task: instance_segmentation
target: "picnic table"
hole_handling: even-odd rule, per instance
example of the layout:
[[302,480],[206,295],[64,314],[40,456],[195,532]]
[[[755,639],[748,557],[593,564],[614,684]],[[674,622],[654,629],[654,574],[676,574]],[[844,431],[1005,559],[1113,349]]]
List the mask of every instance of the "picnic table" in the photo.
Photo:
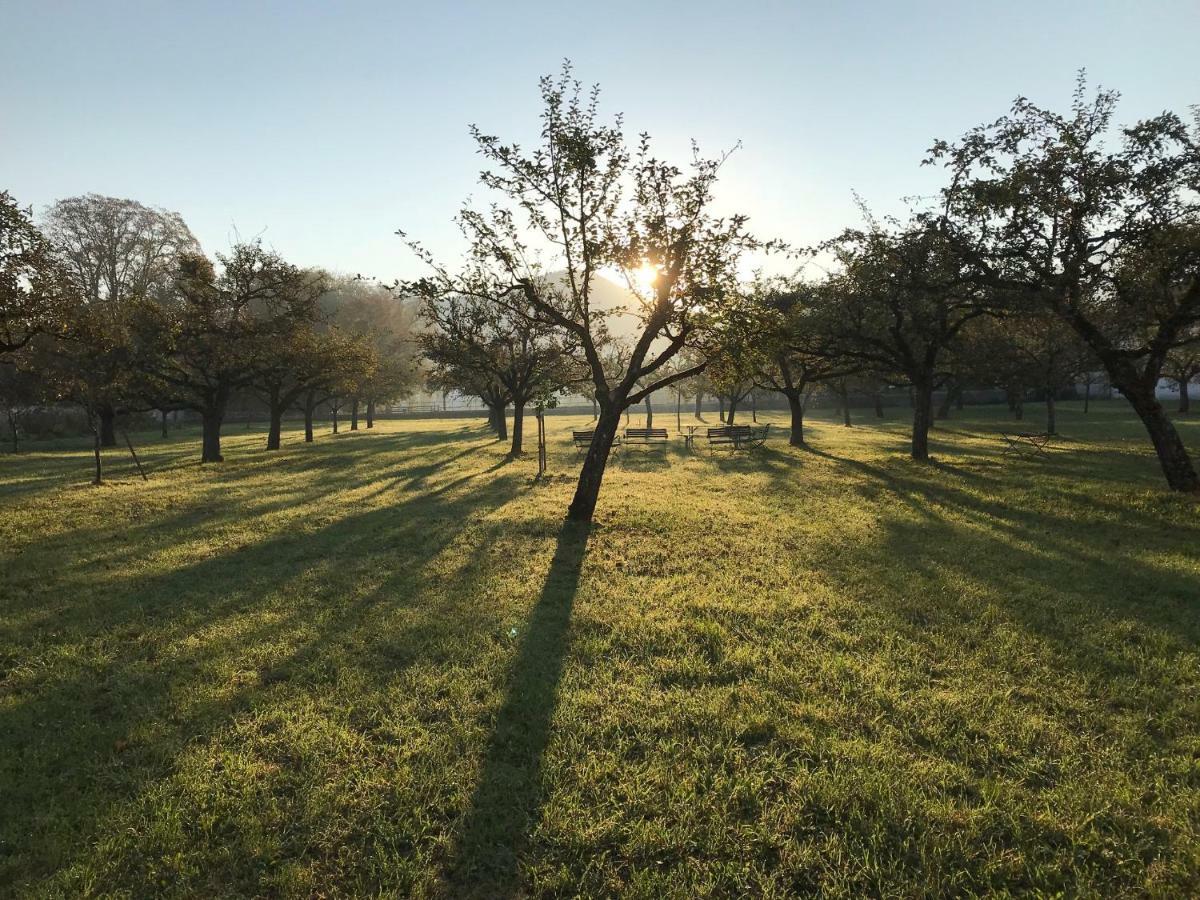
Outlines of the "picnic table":
[[1048,457],[1047,448],[1049,447],[1052,435],[1045,433],[1019,432],[1012,433],[1004,432],[1000,436],[1007,443],[1002,455],[1014,452],[1019,454],[1030,452]]
[[694,424],[684,425],[682,430],[685,448],[693,448],[696,433],[701,426]]

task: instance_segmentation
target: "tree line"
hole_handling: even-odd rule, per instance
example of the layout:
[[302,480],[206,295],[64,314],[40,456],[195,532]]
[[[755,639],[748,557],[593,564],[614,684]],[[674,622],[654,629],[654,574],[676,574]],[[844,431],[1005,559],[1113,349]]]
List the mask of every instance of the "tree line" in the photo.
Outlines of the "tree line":
[[[783,394],[792,415],[791,443],[804,445],[804,406],[818,385],[845,396],[853,384],[877,396],[882,385],[903,386],[912,397],[911,457],[928,461],[936,391],[950,402],[966,385],[999,387],[1016,407],[1035,388],[1047,399],[1047,431],[1055,431],[1055,397],[1072,384],[1103,378],[1120,392],[1142,422],[1171,490],[1200,493],[1196,466],[1155,389],[1165,375],[1180,382],[1182,411],[1188,410],[1187,383],[1200,372],[1200,118],[1167,113],[1117,128],[1117,93],[1089,90],[1081,74],[1069,109],[1061,114],[1020,97],[1007,113],[953,141],[935,140],[923,162],[946,173],[935,196],[911,202],[906,215],[879,220],[863,208],[863,222],[813,247],[798,248],[752,235],[746,215],[717,213],[713,193],[728,154],[707,158],[697,150],[683,167],[658,158],[644,133],[632,146],[624,138],[621,116],[601,116],[598,89],[584,90],[567,63],[559,75],[542,78],[540,138],[528,148],[472,127],[471,132],[487,167],[480,178],[490,203],[463,207],[456,218],[469,249],[460,263],[450,265],[405,236],[430,273],[405,284],[432,327],[420,339],[437,383],[482,398],[502,433],[504,411],[562,391],[590,395],[597,409],[595,428],[567,517],[590,520],[623,412],[661,390],[719,395],[733,410],[754,389]],[[796,260],[793,276],[741,278],[740,266],[761,252]],[[616,278],[633,298],[625,309],[598,302],[601,277]],[[522,450],[517,427],[511,452]]]
[[39,222],[7,192],[0,193],[0,402],[8,412],[15,447],[18,411],[67,402],[82,407],[93,436],[96,483],[102,479],[101,447],[115,446],[118,419],[131,414],[159,413],[164,426],[171,411],[190,410],[201,422],[201,461],[222,462],[221,429],[234,398],[255,398],[269,413],[267,449],[280,448],[283,416],[293,408],[305,416],[305,441],[313,441],[313,415],[324,405],[335,418],[346,409],[356,430],[361,409],[370,428],[376,406],[408,393],[417,379],[412,333],[416,309],[377,283],[295,266],[253,239],[209,258],[179,215],[130,200],[90,195],[57,201]]

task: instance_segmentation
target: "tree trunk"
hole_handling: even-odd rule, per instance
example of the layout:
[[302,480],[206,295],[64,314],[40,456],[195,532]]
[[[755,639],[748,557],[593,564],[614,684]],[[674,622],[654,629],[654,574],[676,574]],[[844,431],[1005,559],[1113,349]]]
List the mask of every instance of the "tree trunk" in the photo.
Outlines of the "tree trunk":
[[649,395],[647,395],[644,400],[644,404],[646,409],[646,423],[645,427],[648,429],[652,427],[653,419],[653,412],[651,404],[651,399]]
[[117,443],[115,433],[115,425],[116,411],[112,406],[107,404],[100,407],[99,413],[100,423],[100,445],[103,447],[115,447]]
[[593,437],[582,467],[574,496],[568,510],[567,519],[573,521],[591,521],[593,516],[606,466],[620,422],[621,407],[614,405],[602,405]]
[[913,391],[914,405],[911,456],[914,460],[926,462],[929,458],[929,450],[928,437],[932,421],[933,405],[932,384],[914,384]]
[[205,410],[202,416],[202,463],[223,462],[220,445],[220,431],[225,409],[217,407]]
[[1175,427],[1156,398],[1153,383],[1148,389],[1117,383],[1118,387],[1131,404],[1146,428],[1154,445],[1159,461],[1169,486],[1173,490],[1184,492],[1200,492],[1200,479],[1189,455]]
[[682,395],[677,393],[676,417],[677,415],[677,431],[682,433],[681,418],[681,413]]
[[727,426],[734,426],[738,402],[737,398],[731,396],[724,420]]
[[1087,382],[1085,385],[1085,392],[1083,408],[1083,413],[1087,414],[1089,410],[1091,383]]
[[509,456],[514,458],[523,455],[523,420],[525,403],[522,401],[514,401],[513,425],[511,447],[509,452]]
[[884,411],[881,392],[877,391],[873,395],[874,407],[874,411],[877,418],[884,418]]
[[790,445],[796,447],[804,447],[804,407],[799,392],[787,394],[787,398],[791,417]]
[[368,399],[366,406],[366,428],[371,430],[374,426],[375,403],[373,399]]
[[948,385],[944,396],[939,405],[935,416],[935,420],[939,420],[949,418],[951,407],[954,399],[952,386]]
[[269,426],[266,449],[271,450],[279,450],[281,443],[281,427],[283,410],[278,389],[273,389],[268,396],[269,416]]
[[752,422],[757,423],[757,397],[756,392],[751,392]]
[[332,422],[332,433],[336,435],[339,433],[339,417],[338,419],[339,406],[330,405],[330,407]]
[[1190,412],[1189,378],[1183,378],[1179,380],[1179,403],[1178,412],[1182,414],[1186,414]]
[[10,407],[6,409],[6,416],[10,430],[11,435],[12,449],[13,454],[19,453],[19,438],[18,429],[15,412],[13,408]]
[[359,426],[359,400],[356,398],[352,400],[351,409],[351,422],[350,431],[357,431]]
[[701,392],[697,392],[695,399],[695,418],[702,419],[702,405],[703,395]]
[[593,420],[598,419],[598,406],[596,401],[593,396],[592,401],[592,416]]
[[497,432],[497,440],[502,442],[508,440],[508,433],[506,411],[507,404],[501,404],[496,411],[497,418],[495,425]]
[[161,418],[161,437],[165,439],[168,437],[168,411],[164,409],[160,410]]
[[305,443],[312,443],[314,440],[314,435],[313,422],[316,404],[314,392],[309,392],[306,397],[304,409],[305,415]]
[[724,423],[726,420],[726,414],[725,401],[723,396],[718,395],[717,397],[719,409],[719,420]]
[[1050,435],[1056,434],[1056,403],[1054,393],[1048,390],[1046,398],[1046,412],[1047,416],[1046,433]]

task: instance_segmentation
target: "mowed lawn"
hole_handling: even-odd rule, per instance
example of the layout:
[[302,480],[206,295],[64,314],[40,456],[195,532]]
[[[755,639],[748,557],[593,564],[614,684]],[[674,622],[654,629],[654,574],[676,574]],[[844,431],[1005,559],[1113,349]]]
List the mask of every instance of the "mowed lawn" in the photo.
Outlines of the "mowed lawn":
[[[1063,440],[1047,459],[1001,457],[1004,410],[970,408],[934,432],[935,465],[906,459],[906,409],[846,428],[825,417],[811,423],[811,452],[789,448],[782,432],[758,455],[711,459],[704,453],[630,454],[607,475],[594,527],[562,526],[577,467],[568,431],[584,419],[549,416],[551,478],[537,483],[534,457],[510,463],[478,419],[389,422],[304,445],[293,430],[278,454],[264,451],[262,431],[229,427],[223,465],[200,467],[197,435],[137,436],[151,479],[143,484],[120,451],[107,452],[112,483],[92,488],[85,446],[0,456],[0,896],[762,896],[1022,893],[1198,895],[1200,887],[1200,504],[1167,493],[1143,432],[1121,403],[1061,410]],[[1200,452],[1200,419],[1179,426]]]

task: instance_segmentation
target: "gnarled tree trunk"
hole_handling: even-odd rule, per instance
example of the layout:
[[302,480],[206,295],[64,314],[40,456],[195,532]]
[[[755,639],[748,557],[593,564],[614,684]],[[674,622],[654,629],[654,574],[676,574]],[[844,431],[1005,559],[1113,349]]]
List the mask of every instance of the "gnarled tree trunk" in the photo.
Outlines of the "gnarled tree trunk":
[[804,408],[800,393],[798,391],[786,393],[790,414],[790,445],[796,447],[805,447],[804,434]]
[[1178,432],[1155,395],[1153,383],[1148,387],[1114,382],[1128,400],[1145,426],[1155,448],[1162,470],[1171,489],[1183,492],[1200,492],[1200,479],[1184,444]]
[[513,408],[514,408],[512,438],[509,454],[510,457],[517,457],[523,455],[523,422],[525,403],[524,401],[514,401]]
[[602,404],[592,440],[584,460],[576,490],[568,510],[567,519],[575,521],[590,521],[593,516],[607,462],[619,426],[622,410],[618,404]]
[[918,461],[927,461],[929,457],[929,431],[932,424],[933,404],[932,383],[919,383],[913,385],[913,420],[911,450],[911,457]]

